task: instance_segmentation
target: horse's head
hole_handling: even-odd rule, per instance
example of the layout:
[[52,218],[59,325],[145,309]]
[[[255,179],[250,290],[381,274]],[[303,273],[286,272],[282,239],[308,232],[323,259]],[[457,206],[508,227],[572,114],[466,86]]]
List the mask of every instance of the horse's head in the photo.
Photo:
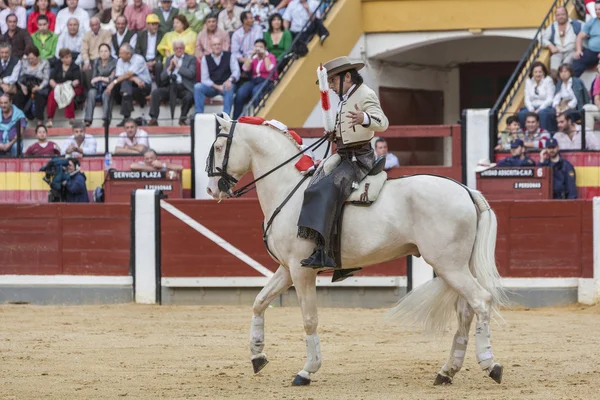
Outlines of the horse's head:
[[243,124],[235,124],[226,113],[223,118],[216,116],[221,128],[208,156],[206,165],[207,165],[206,171],[210,177],[207,189],[208,194],[218,200],[232,195],[232,189],[242,176],[250,170],[251,166],[251,157],[244,139],[243,130]]

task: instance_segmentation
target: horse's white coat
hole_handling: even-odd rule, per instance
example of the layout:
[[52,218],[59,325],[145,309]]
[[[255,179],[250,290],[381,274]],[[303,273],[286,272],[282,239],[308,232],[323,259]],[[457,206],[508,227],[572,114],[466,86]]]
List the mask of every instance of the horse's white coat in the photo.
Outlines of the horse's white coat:
[[[349,207],[345,210],[342,229],[342,262],[344,269],[372,265],[408,255],[421,255],[434,269],[439,277],[420,286],[403,299],[392,311],[395,316],[415,320],[434,330],[446,329],[449,319],[457,312],[460,327],[455,337],[449,359],[439,372],[450,378],[461,368],[467,343],[458,343],[458,338],[466,337],[474,314],[478,317],[476,340],[476,349],[481,368],[489,372],[495,364],[491,352],[489,329],[490,313],[503,299],[494,257],[496,234],[496,217],[487,202],[479,192],[471,191],[451,180],[430,176],[417,176],[386,182],[377,201],[370,207]],[[316,283],[317,270],[301,267],[300,260],[312,254],[314,242],[297,237],[297,222],[302,204],[306,182],[289,201],[273,222],[268,238],[268,245],[281,266],[256,298],[253,309],[255,317],[262,317],[267,306],[275,297],[294,284],[302,312],[307,341],[307,363],[299,375],[306,378],[319,369],[321,361],[317,329],[318,325]],[[297,153],[297,148],[288,137],[273,129],[259,125],[237,124],[231,145],[227,172],[238,180],[250,170],[257,178]],[[266,222],[302,177],[291,162],[257,183],[257,193]],[[259,319],[252,319],[251,349],[253,356],[262,351],[263,336],[254,334],[264,328]],[[219,138],[214,145],[214,166],[222,166],[226,143],[226,138]],[[217,200],[224,195],[218,188],[219,177],[212,177],[206,190]],[[217,117],[224,133],[229,131],[232,122]],[[314,361],[318,354],[318,366]]]

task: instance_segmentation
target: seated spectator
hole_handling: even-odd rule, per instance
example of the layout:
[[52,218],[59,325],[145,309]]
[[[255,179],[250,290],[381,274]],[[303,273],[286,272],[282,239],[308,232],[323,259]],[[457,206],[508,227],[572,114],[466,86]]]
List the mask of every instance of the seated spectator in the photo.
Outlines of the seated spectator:
[[177,40],[182,41],[185,45],[185,52],[190,55],[194,55],[194,52],[197,34],[189,28],[188,22],[185,16],[181,15],[174,16],[173,24],[174,30],[165,34],[158,46],[159,53],[164,57],[168,57],[172,55],[173,43]]
[[552,103],[555,93],[555,88],[553,80],[548,74],[546,67],[543,63],[537,61],[532,64],[528,79],[526,81],[525,88],[524,101],[525,107],[521,108],[518,114],[519,121],[524,127],[525,115],[529,112],[536,112],[539,116],[540,122],[540,126],[544,129],[550,132],[555,132],[555,112],[552,107]]
[[164,36],[168,32],[173,31],[173,21],[175,16],[178,15],[179,11],[177,8],[172,7],[172,0],[160,0],[160,6],[154,9],[153,13],[158,16],[159,20],[159,32]]
[[169,82],[168,87],[162,87],[152,92],[150,114],[151,119],[148,125],[153,126],[159,125],[157,121],[160,111],[160,102],[168,100],[171,102],[177,100],[172,97],[174,92],[175,97],[182,100],[181,113],[179,121],[179,125],[183,126],[187,125],[188,114],[194,102],[194,85],[196,77],[196,60],[194,56],[185,53],[185,45],[183,41],[176,39],[173,43],[173,55],[167,58],[162,73],[161,82]]
[[142,161],[131,164],[130,169],[133,171],[181,171],[184,169],[182,165],[175,164],[159,161],[156,151],[152,149],[148,149],[144,154],[144,161]]
[[375,143],[375,155],[376,159],[380,157],[385,157],[385,164],[384,169],[387,170],[400,166],[398,158],[392,153],[388,153],[388,146],[387,141],[383,138],[378,138]]
[[218,28],[217,19],[217,14],[209,14],[205,20],[203,28],[197,39],[195,51],[196,58],[201,61],[203,56],[211,54],[212,50],[212,38],[220,38],[223,51],[230,51],[230,37],[228,33]]
[[139,129],[135,120],[129,118],[124,121],[125,132],[120,133],[115,149],[114,154],[144,154],[149,147],[148,135],[146,131]]
[[[283,16],[285,29],[289,29],[294,38],[298,35],[302,35],[300,40],[306,43],[310,41],[315,33],[317,33],[320,39],[321,45],[329,35],[329,31],[324,26],[319,16],[319,12],[316,13],[314,18],[312,16],[318,8],[320,4],[318,0],[298,0],[290,2]],[[312,21],[304,32],[301,31],[309,21]]]
[[[129,119],[133,109],[133,100],[136,100],[142,109],[146,106],[146,98],[150,93],[152,89],[152,82],[150,74],[144,58],[138,54],[134,54],[133,49],[127,42],[121,46],[119,53],[119,57],[116,67],[115,78],[106,88],[103,96],[112,96],[113,98],[121,101],[121,113],[125,119],[116,126],[124,126],[125,120]],[[108,114],[112,116],[112,108]]]
[[82,60],[82,56],[81,52],[83,44],[83,31],[79,27],[79,21],[75,18],[70,18],[67,24],[67,29],[59,36],[56,51],[56,58],[60,59],[59,53],[62,49],[66,49],[70,50],[72,58],[73,58],[76,65],[81,65]]
[[143,0],[134,0],[124,9],[124,14],[128,21],[128,29],[136,33],[144,30],[147,28],[147,24],[146,20],[149,15],[153,13],[152,8],[147,5]]
[[138,33],[135,49],[135,53],[141,56],[145,59],[147,67],[150,73],[154,75],[158,85],[159,83],[159,78],[162,71],[162,63],[163,57],[158,51],[158,46],[163,37],[159,30],[159,19],[155,14],[151,14],[146,17],[147,29]]
[[270,73],[276,66],[276,57],[266,51],[266,43],[262,38],[255,41],[255,50],[251,53],[249,58],[245,61],[242,67],[243,71],[251,72],[252,76],[251,80],[244,83],[239,89],[236,94],[235,100],[234,115],[233,119],[237,120],[242,113],[245,104],[255,97],[254,106],[258,106],[263,94],[272,89],[273,85],[273,81],[277,79],[277,70],[272,76]]
[[116,33],[112,35],[112,53],[113,57],[117,58],[117,49],[121,49],[120,48],[122,44],[127,43],[133,48],[135,48],[137,40],[137,34],[131,31],[127,28],[128,23],[126,17],[121,15],[122,16],[117,17],[116,24]]
[[549,139],[546,143],[546,148],[541,151],[539,166],[551,167],[553,171],[553,199],[577,199],[576,179],[575,170],[570,162],[562,158],[559,152],[559,143],[554,139]]
[[254,25],[254,20],[250,12],[244,10],[240,17],[240,21],[242,21],[242,26],[233,33],[231,40],[231,51],[233,56],[240,64],[244,64],[246,61],[251,62],[252,60],[252,54],[256,54],[255,44],[258,39],[263,40],[263,33],[261,27],[258,25]]
[[50,90],[49,86],[50,72],[50,66],[47,60],[41,59],[39,51],[36,47],[32,47],[27,50],[27,58],[23,60],[21,74],[18,81],[20,88],[15,96],[14,102],[19,108],[23,110],[27,117],[32,118],[36,118],[38,125],[43,124],[44,119],[44,115]]
[[583,109],[584,105],[590,102],[589,94],[582,80],[571,75],[573,71],[571,65],[567,64],[564,64],[559,67],[559,80],[556,87],[556,93],[554,97],[553,104],[557,115],[564,111],[571,110],[581,111]]
[[24,155],[27,156],[60,156],[61,152],[59,147],[56,143],[47,140],[48,132],[47,128],[43,125],[38,125],[36,129],[36,134],[37,142],[28,147]]
[[34,45],[39,51],[40,57],[44,60],[49,60],[54,63],[58,40],[58,36],[49,30],[49,21],[47,15],[39,15],[37,25],[38,29],[32,36],[32,41]]
[[86,185],[86,175],[80,171],[80,161],[75,158],[69,158],[67,166],[67,171],[69,175],[68,179],[62,182],[62,184],[65,190],[65,202],[70,203],[88,203],[89,201],[88,193]]
[[288,50],[289,52],[292,41],[292,36],[289,30],[285,30],[283,27],[283,19],[280,15],[275,13],[268,18],[268,30],[264,32],[264,39],[267,44],[267,51],[276,56],[279,67],[279,72],[286,63],[281,63]]
[[240,78],[240,71],[238,62],[232,56],[230,52],[223,50],[221,39],[215,36],[212,40],[212,54],[207,55],[202,58],[201,67],[201,82],[194,85],[194,101],[196,113],[204,113],[205,97],[211,98],[219,95],[223,95],[223,113],[230,115],[235,91],[236,85]]
[[25,8],[20,6],[22,0],[8,0],[9,6],[0,12],[0,29],[2,34],[6,33],[8,29],[6,20],[9,15],[15,15],[17,18],[17,26],[21,29],[26,30],[27,26],[27,14]]
[[85,155],[95,155],[97,152],[97,143],[95,138],[91,135],[85,133],[85,125],[79,121],[75,121],[72,125],[72,129],[73,135],[68,138],[62,147],[63,151],[63,155],[68,155],[72,157],[82,157]]
[[539,116],[534,112],[530,112],[526,114],[525,123],[525,128],[524,135],[521,139],[524,141],[524,145],[526,149],[534,148],[536,149],[540,148],[544,148],[546,140],[550,139],[550,134],[544,130],[540,128],[539,123]]
[[82,35],[89,30],[89,21],[90,17],[88,13],[84,10],[78,6],[78,0],[66,0],[67,7],[58,12],[56,19],[55,33],[60,36],[63,32],[67,31],[67,26],[70,19],[74,18],[78,21],[78,25],[81,29],[81,33]]
[[12,49],[12,55],[20,59],[24,56],[25,49],[33,45],[31,37],[27,31],[17,26],[17,18],[14,14],[10,14],[6,19],[6,23],[9,29],[0,37],[0,41],[10,44]]
[[[562,112],[557,118],[558,127],[559,131],[553,137],[557,142],[559,146],[562,150],[582,150],[581,135],[581,125],[576,124],[575,113],[571,112]],[[600,143],[594,134],[593,131],[589,132],[586,131],[585,137],[586,143],[586,150],[600,150]]]
[[197,2],[197,0],[186,0],[186,8],[179,8],[179,14],[185,16],[190,26],[189,27],[197,34],[202,30],[205,18],[211,13],[211,8],[204,1]]
[[572,64],[577,35],[581,31],[582,25],[580,21],[569,19],[566,8],[561,6],[556,9],[555,16],[555,20],[549,27],[544,30],[542,38],[542,46],[547,47],[551,54],[550,63],[550,71],[553,78],[556,78],[558,69],[562,64]]
[[102,96],[106,88],[114,78],[116,70],[117,59],[111,56],[110,51],[110,46],[105,43],[101,43],[98,50],[99,57],[93,61],[92,76],[90,84],[90,88],[87,93],[84,122],[88,127],[92,123],[95,105],[98,100],[102,99],[103,113],[103,121],[109,121],[110,117],[108,114],[110,110],[110,96]]
[[28,16],[27,23],[27,28],[28,32],[32,35],[38,31],[38,17],[42,15],[46,16],[49,24],[48,30],[54,33],[56,21],[56,15],[50,11],[49,6],[49,0],[35,0],[35,3],[33,7],[34,11]]
[[223,11],[219,13],[218,18],[218,28],[231,36],[234,32],[242,26],[242,21],[240,18],[244,8],[236,6],[234,0],[224,0],[223,3],[224,7]]
[[497,163],[497,167],[526,167],[535,166],[535,162],[530,158],[526,156],[525,148],[524,143],[521,139],[517,139],[511,143],[510,147],[511,157],[504,158]]
[[[580,77],[587,68],[594,66],[598,63],[598,57],[600,53],[600,24],[597,23],[599,19],[595,18],[585,23],[581,31],[577,36],[575,53],[573,57],[573,69],[575,77]],[[600,2],[595,3],[596,14],[600,16]],[[587,45],[584,49],[583,43],[587,38]]]
[[592,104],[588,104],[584,105],[585,115],[585,128],[586,132],[591,132],[595,130],[595,125],[596,121],[600,121],[600,64],[598,64],[597,69],[597,75],[592,84],[590,94],[591,92],[591,98]]
[[115,34],[117,31],[116,22],[119,17],[124,16],[125,6],[124,0],[114,0],[112,3],[111,8],[103,11],[103,12],[96,15],[100,19],[101,28],[111,32],[111,34]]
[[22,66],[21,61],[16,57],[11,54],[11,44],[4,42],[0,42],[0,93],[16,94],[17,89],[16,84],[17,84]]
[[6,94],[2,94],[0,97],[0,109],[2,113],[0,124],[0,155],[9,155],[13,157],[17,157],[19,143],[17,146],[19,135],[22,135],[26,129],[27,121],[22,111],[12,104],[10,96]]
[[495,146],[495,151],[509,151],[511,143],[518,139],[523,139],[524,137],[518,118],[514,116],[511,116],[506,119],[506,132],[501,132],[498,136],[498,143],[496,147]]
[[94,62],[98,59],[100,46],[103,44],[107,45],[110,54],[112,37],[110,31],[101,28],[100,20],[96,17],[92,17],[90,20],[90,30],[83,35],[81,52],[82,68],[84,87],[89,88],[93,73],[93,68]]
[[256,24],[260,25],[263,31],[269,30],[269,18],[274,12],[274,6],[269,3],[269,0],[251,0],[246,7],[246,11],[249,11],[252,15]]
[[[48,97],[48,103],[47,107],[48,121],[46,125],[49,127],[53,127],[53,119],[56,112],[57,108],[64,108],[64,112],[65,118],[69,119],[69,123],[73,123],[75,116],[75,96],[83,94],[81,82],[81,72],[79,66],[73,62],[72,54],[69,49],[62,49],[59,53],[59,57],[61,61],[60,65],[55,68],[53,72],[49,83],[51,90]],[[66,95],[61,95],[60,92],[67,93],[70,91],[69,86],[73,89],[74,96],[70,97]],[[58,96],[55,96],[55,92],[59,92]]]

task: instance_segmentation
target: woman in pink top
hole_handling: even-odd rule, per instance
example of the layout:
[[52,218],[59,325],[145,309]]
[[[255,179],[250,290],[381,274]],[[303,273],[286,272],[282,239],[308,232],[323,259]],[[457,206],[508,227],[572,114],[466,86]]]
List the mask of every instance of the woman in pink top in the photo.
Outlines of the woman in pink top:
[[250,56],[243,64],[242,69],[247,72],[251,71],[252,79],[244,83],[238,90],[235,97],[233,118],[236,119],[240,116],[246,103],[255,97],[254,106],[257,107],[263,95],[272,89],[274,81],[278,78],[277,63],[276,57],[266,50],[266,42],[262,39],[257,39],[254,44],[254,49]]

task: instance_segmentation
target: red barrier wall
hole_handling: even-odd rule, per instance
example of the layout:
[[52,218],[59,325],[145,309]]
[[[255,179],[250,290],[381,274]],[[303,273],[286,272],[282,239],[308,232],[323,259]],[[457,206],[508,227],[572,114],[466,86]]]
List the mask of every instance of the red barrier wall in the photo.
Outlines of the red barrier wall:
[[128,204],[60,204],[16,205],[0,204],[0,253],[2,257],[0,264],[0,274],[41,275],[65,274],[70,275],[103,275],[120,276],[129,275],[130,231],[130,212]]
[[[207,277],[230,276],[263,276],[256,271],[163,209],[161,213],[162,248],[161,253],[162,257],[161,261],[162,273],[164,277]],[[220,203],[208,200],[203,201],[191,200],[169,200],[168,202],[266,267],[274,271],[279,266],[268,254],[263,242],[261,225],[264,218],[258,201],[250,199],[238,199],[236,200],[226,200]],[[404,258],[371,267],[360,272],[362,276],[406,276],[406,262]]]

